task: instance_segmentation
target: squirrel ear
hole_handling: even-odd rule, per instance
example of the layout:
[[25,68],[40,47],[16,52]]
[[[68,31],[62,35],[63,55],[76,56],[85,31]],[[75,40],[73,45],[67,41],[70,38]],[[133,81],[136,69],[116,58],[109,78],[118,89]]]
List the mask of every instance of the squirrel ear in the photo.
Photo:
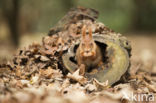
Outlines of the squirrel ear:
[[86,26],[84,25],[82,29],[82,37],[85,37],[86,33]]
[[89,31],[89,37],[92,38],[92,30],[90,26]]

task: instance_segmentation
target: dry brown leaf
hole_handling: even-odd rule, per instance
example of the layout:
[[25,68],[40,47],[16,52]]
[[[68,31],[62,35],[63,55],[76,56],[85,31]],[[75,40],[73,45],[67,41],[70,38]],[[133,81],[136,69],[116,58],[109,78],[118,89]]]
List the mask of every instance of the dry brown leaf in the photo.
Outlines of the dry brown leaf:
[[63,76],[60,70],[58,68],[57,70],[53,69],[50,67],[47,68],[49,69],[40,69],[40,73],[41,75],[46,77],[47,78],[59,78]]
[[93,84],[99,89],[106,89],[110,87],[108,84],[109,81],[108,80],[102,83],[97,80],[94,78],[93,79]]
[[97,87],[93,84],[87,84],[85,87],[85,89],[91,92],[96,91],[97,91]]
[[87,83],[87,78],[85,78],[85,77],[80,75],[80,69],[76,70],[73,74],[69,73],[68,73],[67,77],[76,81],[80,83],[80,84],[84,84]]

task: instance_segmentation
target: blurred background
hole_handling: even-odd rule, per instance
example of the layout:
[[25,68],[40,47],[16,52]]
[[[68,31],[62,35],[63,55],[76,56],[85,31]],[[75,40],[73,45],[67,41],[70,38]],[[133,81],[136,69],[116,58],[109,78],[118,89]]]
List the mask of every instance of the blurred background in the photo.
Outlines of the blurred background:
[[0,0],[0,59],[1,61],[5,59],[10,59],[14,53],[17,49],[26,46],[34,41],[41,43],[41,38],[47,34],[50,28],[54,26],[69,10],[70,8],[80,6],[91,8],[98,10],[100,14],[98,21],[103,22],[107,26],[115,31],[123,34],[128,37],[135,49],[133,49],[134,53],[142,55],[150,55],[149,57],[153,57],[152,55],[155,55],[156,51],[155,45],[156,43],[156,0]]

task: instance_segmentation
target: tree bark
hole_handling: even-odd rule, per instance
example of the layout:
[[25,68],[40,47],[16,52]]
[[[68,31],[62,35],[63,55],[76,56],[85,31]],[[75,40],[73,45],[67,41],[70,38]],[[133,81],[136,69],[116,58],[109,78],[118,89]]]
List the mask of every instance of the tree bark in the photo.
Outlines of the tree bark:
[[19,23],[19,0],[3,0],[1,1],[2,5],[2,8],[4,16],[8,24],[10,31],[11,35],[11,39],[15,47],[17,47],[19,44],[19,29],[18,31]]

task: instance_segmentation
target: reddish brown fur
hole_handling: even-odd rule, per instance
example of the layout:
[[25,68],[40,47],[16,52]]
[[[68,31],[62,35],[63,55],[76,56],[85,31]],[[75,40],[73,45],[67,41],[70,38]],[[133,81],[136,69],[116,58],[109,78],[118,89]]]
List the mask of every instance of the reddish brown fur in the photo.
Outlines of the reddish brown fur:
[[86,35],[86,26],[83,26],[82,31],[81,41],[79,46],[76,52],[76,56],[77,62],[79,66],[82,64],[84,64],[87,70],[89,67],[95,67],[99,64],[98,63],[102,61],[102,54],[98,45],[97,46],[93,39],[92,35],[92,31],[90,27],[89,29],[89,33],[90,34]]

